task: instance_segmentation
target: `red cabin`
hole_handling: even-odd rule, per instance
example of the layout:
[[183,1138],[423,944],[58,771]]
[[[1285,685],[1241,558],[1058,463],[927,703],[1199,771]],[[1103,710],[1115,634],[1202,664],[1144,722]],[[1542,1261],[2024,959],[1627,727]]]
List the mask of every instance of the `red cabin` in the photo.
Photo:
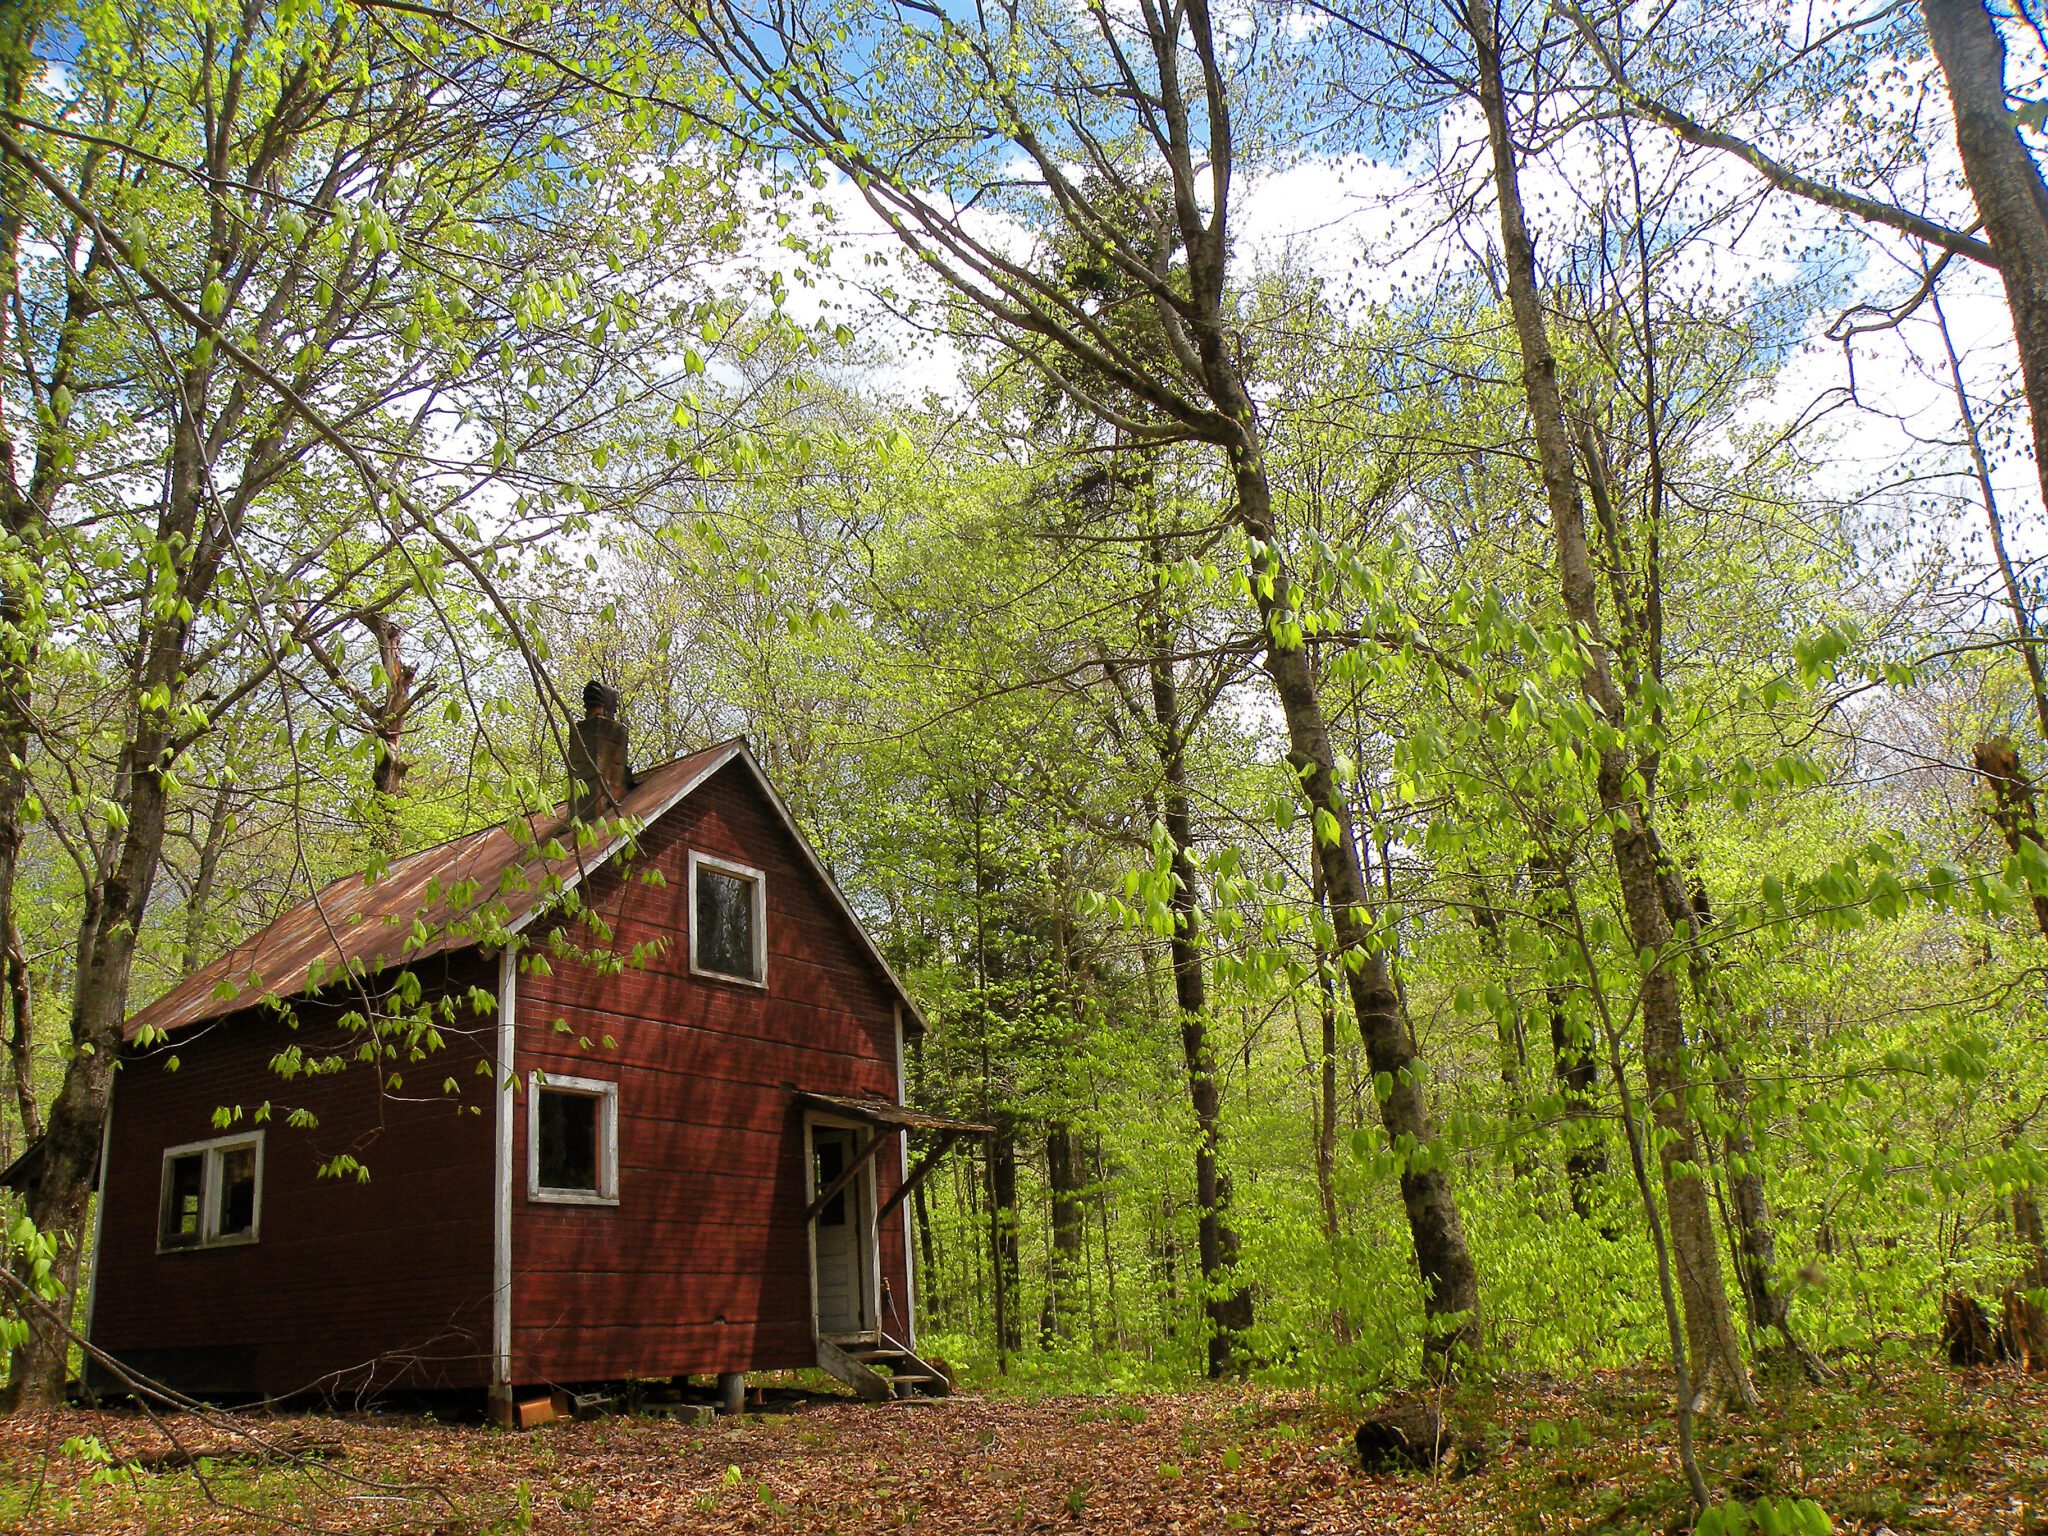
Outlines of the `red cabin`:
[[[198,1395],[354,1394],[370,1388],[488,1389],[500,1404],[525,1389],[718,1372],[730,1392],[741,1373],[823,1365],[870,1397],[936,1382],[917,1356],[908,1190],[953,1139],[984,1129],[904,1107],[904,1034],[923,1027],[913,1004],[742,741],[731,742],[631,776],[604,689],[573,733],[581,812],[609,833],[579,848],[566,815],[536,818],[528,839],[497,827],[396,860],[377,880],[338,880],[135,1015],[108,1120],[87,1327],[93,1343],[138,1374]],[[374,1065],[362,1062],[366,1017],[400,1018],[425,1004],[434,1039],[417,1023]],[[934,1140],[913,1171],[910,1135]]]

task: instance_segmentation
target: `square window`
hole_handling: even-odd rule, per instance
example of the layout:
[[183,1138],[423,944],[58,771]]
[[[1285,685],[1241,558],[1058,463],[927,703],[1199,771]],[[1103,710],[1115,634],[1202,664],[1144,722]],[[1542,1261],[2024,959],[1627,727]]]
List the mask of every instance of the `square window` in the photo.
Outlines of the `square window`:
[[691,964],[695,973],[763,985],[766,959],[764,881],[762,872],[692,852],[690,856]]
[[262,1132],[169,1148],[164,1154],[158,1237],[159,1251],[191,1249],[252,1243],[257,1239],[260,1204]]
[[533,1200],[585,1204],[615,1204],[617,1199],[617,1084],[556,1076],[535,1072],[529,1083],[529,1195]]

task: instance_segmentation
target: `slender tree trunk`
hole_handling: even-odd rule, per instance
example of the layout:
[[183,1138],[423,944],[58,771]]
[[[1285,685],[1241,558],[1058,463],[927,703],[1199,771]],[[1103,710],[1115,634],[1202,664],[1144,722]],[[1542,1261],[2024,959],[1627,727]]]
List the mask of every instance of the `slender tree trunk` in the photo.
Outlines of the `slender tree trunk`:
[[[1582,1222],[1596,1220],[1595,1194],[1608,1169],[1607,1153],[1594,1106],[1599,1071],[1590,1035],[1574,1029],[1569,1007],[1570,988],[1553,980],[1545,988],[1553,1053],[1554,1072],[1564,1109],[1565,1164],[1569,1199],[1575,1214]],[[1611,1242],[1620,1238],[1619,1229],[1604,1219],[1598,1223],[1601,1234]]]
[[2032,425],[2034,450],[2044,495],[2048,497],[2048,187],[2019,134],[2006,100],[2006,51],[1998,27],[1983,0],[1921,0],[1929,37],[1947,85],[1963,170],[2001,274],[2015,337]]
[[1179,1321],[1179,1252],[1175,1226],[1176,1214],[1170,1200],[1162,1200],[1155,1244],[1155,1255],[1163,1285],[1165,1322],[1162,1330],[1165,1338],[1170,1342],[1177,1336]]
[[[1318,934],[1314,941],[1320,1033],[1318,1060],[1317,1129],[1315,1164],[1324,1235],[1341,1283],[1343,1264],[1336,1245],[1343,1231],[1335,1179],[1339,1123],[1338,1043],[1340,1006],[1334,975],[1335,960]],[[1350,1344],[1356,1336],[1342,1303],[1333,1300],[1329,1312],[1333,1334],[1340,1344]],[[1311,865],[1311,893],[1316,916],[1327,923],[1328,910],[1318,866]]]
[[[1717,1380],[1744,1405],[1756,1402],[1728,1304],[1711,1208],[1685,1097],[1688,1080],[1682,1001],[1670,954],[1673,932],[1664,904],[1662,860],[1642,790],[1643,776],[1629,749],[1618,741],[1599,752],[1597,779],[1599,799],[1611,825],[1610,844],[1625,913],[1636,950],[1648,958],[1640,992],[1644,1063],[1663,1181],[1672,1258],[1683,1300],[1692,1380],[1702,1394]],[[1465,0],[1463,19],[1478,62],[1480,104],[1488,126],[1502,230],[1505,273],[1558,562],[1563,607],[1589,653],[1582,685],[1589,701],[1614,731],[1623,730],[1628,711],[1604,643],[1584,510],[1540,295],[1534,248],[1523,209],[1495,18],[1488,0]]]
[[[1588,1021],[1574,1020],[1571,1009],[1572,986],[1554,974],[1546,979],[1544,990],[1552,1052],[1552,1068],[1563,1109],[1562,1138],[1568,1195],[1575,1214],[1581,1221],[1598,1221],[1601,1234],[1609,1241],[1619,1240],[1620,1230],[1610,1219],[1596,1218],[1598,1189],[1608,1172],[1607,1146],[1597,1108],[1599,1073],[1598,1043]],[[1554,922],[1567,916],[1570,906],[1564,888],[1566,875],[1549,857],[1540,855],[1528,863],[1539,909]]]
[[1114,1347],[1120,1351],[1127,1347],[1119,1287],[1119,1276],[1112,1236],[1112,1218],[1110,1197],[1111,1179],[1099,1129],[1092,1139],[1092,1169],[1094,1181],[1100,1193],[1095,1201],[1102,1244],[1104,1276],[1110,1331]]
[[[43,1134],[43,1123],[34,1075],[35,1021],[33,979],[19,935],[15,901],[29,784],[33,694],[41,621],[33,615],[46,522],[68,462],[61,423],[36,423],[25,442],[4,398],[0,396],[0,527],[9,542],[11,574],[0,586],[0,997],[4,997],[10,1074],[25,1144]],[[12,158],[0,156],[0,355],[15,353],[14,321],[19,313],[23,235],[29,202],[29,173]],[[35,52],[42,30],[56,9],[46,0],[19,0],[0,9],[0,107],[17,111],[40,64]],[[91,299],[82,281],[67,281],[65,318],[45,386],[45,399],[73,383],[72,370]]]
[[[1253,1322],[1250,1293],[1235,1277],[1239,1241],[1229,1219],[1230,1185],[1222,1166],[1221,1095],[1208,1038],[1208,997],[1185,753],[1188,731],[1164,619],[1154,626],[1150,684],[1163,789],[1162,820],[1171,848],[1173,930],[1169,939],[1175,1000],[1190,1098],[1199,1129],[1195,1155],[1199,1253],[1209,1331],[1207,1371],[1215,1380],[1238,1368],[1243,1338]],[[1155,573],[1164,567],[1164,554],[1155,540],[1151,548]],[[1155,580],[1155,598],[1164,594]]]
[[1510,1001],[1508,1018],[1496,1018],[1497,1055],[1513,1151],[1512,1170],[1517,1181],[1533,1180],[1541,1169],[1526,1133],[1528,1119],[1524,1083],[1527,1066],[1527,1039],[1519,1004],[1509,979],[1508,958],[1501,914],[1476,897],[1468,910],[1480,937],[1481,948],[1501,973]]
[[412,763],[403,755],[403,741],[413,713],[432,688],[417,689],[417,670],[404,659],[402,628],[382,607],[361,609],[356,617],[370,633],[378,648],[378,669],[382,685],[380,693],[359,695],[376,744],[371,786],[374,845],[386,858],[396,855],[401,842],[400,795]]
[[219,864],[233,819],[231,780],[225,774],[217,786],[186,906],[182,967],[183,973],[190,974],[206,962],[210,924]]
[[24,1145],[37,1139],[43,1132],[39,1098],[35,1081],[32,974],[10,912],[5,918],[5,951],[0,963],[4,968],[8,1006],[8,1058]]
[[1008,1355],[1021,1350],[1023,1324],[1017,1307],[1020,1272],[1019,1236],[1016,1221],[1016,1194],[1017,1172],[1015,1133],[1006,1116],[999,1118],[997,1132],[992,1142],[989,1167],[989,1213],[994,1286],[994,1307],[1000,1366],[1006,1372]]
[[1980,499],[1986,515],[1991,544],[2030,683],[2036,719],[2044,742],[2048,742],[2048,674],[2044,674],[2040,640],[2008,548],[2003,516],[1995,488],[1989,454],[1971,398],[1946,313],[1937,289],[1930,293],[1931,304],[1948,363],[1952,387]]
[[927,1194],[928,1180],[919,1183],[913,1190],[911,1198],[918,1239],[918,1277],[922,1294],[919,1300],[918,1318],[944,1321],[948,1316],[942,1270],[938,1262]]
[[1335,1179],[1338,1127],[1338,1043],[1339,1011],[1336,987],[1325,956],[1318,954],[1317,994],[1320,1031],[1319,1052],[1318,1119],[1315,1163],[1325,1236],[1334,1241],[1340,1234],[1341,1226]]
[[[1322,876],[1341,963],[1370,1069],[1387,1088],[1379,1103],[1380,1119],[1390,1144],[1401,1157],[1400,1188],[1429,1321],[1424,1360],[1436,1368],[1454,1364],[1458,1350],[1475,1348],[1481,1338],[1479,1286],[1446,1164],[1435,1155],[1436,1127],[1427,1099],[1427,1074],[1404,1022],[1387,956],[1374,934],[1375,903],[1366,876],[1347,797],[1337,775],[1335,753],[1302,634],[1296,597],[1282,557],[1261,451],[1255,439],[1232,453],[1239,521],[1254,546],[1251,584],[1266,635],[1265,666],[1281,705],[1289,736],[1289,761],[1310,811],[1314,855]],[[1229,401],[1242,421],[1252,421],[1250,401]]]
[[1833,1380],[1834,1373],[1797,1334],[1791,1321],[1789,1296],[1777,1282],[1775,1226],[1764,1173],[1751,1124],[1751,1092],[1742,1058],[1711,1025],[1704,1033],[1716,1059],[1716,1089],[1729,1122],[1722,1143],[1736,1244],[1736,1275],[1755,1332],[1775,1332],[1799,1360],[1808,1377],[1817,1383]]
[[[1676,1395],[1676,1423],[1679,1458],[1695,1503],[1704,1509],[1711,1496],[1695,1453],[1694,1436],[1699,1401],[1688,1361],[1689,1346],[1680,1314],[1679,1288],[1674,1282],[1673,1246],[1660,1217],[1644,1148],[1648,1133],[1636,1114],[1621,1051],[1621,1040],[1596,979],[1593,990],[1600,1013],[1631,1168],[1642,1205],[1654,1253]],[[1575,914],[1580,940],[1590,966],[1593,954]]]

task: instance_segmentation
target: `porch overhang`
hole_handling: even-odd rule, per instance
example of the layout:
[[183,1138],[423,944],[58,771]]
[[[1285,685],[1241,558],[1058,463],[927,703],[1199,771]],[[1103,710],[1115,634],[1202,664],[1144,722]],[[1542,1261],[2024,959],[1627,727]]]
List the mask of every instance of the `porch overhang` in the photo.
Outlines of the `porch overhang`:
[[817,1193],[806,1211],[806,1223],[815,1221],[837,1195],[847,1188],[881,1149],[891,1132],[919,1130],[935,1133],[937,1138],[875,1215],[877,1226],[920,1185],[942,1156],[962,1137],[993,1135],[994,1126],[922,1112],[882,1098],[827,1094],[796,1089],[795,1099],[799,1107],[854,1119],[873,1129],[832,1183]]
[[845,1116],[883,1129],[949,1132],[956,1136],[994,1134],[994,1126],[927,1113],[877,1097],[827,1094],[798,1089],[795,1093],[796,1102],[803,1107]]

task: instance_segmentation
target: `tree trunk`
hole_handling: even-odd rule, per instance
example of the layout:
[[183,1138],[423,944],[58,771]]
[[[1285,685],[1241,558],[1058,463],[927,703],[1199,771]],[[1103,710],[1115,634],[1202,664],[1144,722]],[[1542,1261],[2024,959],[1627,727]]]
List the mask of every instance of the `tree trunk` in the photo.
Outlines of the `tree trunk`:
[[[1647,962],[1640,989],[1645,1074],[1655,1124],[1674,1266],[1683,1300],[1692,1381],[1701,1394],[1717,1379],[1741,1403],[1757,1401],[1740,1349],[1721,1273],[1718,1243],[1690,1115],[1686,1109],[1687,1057],[1680,991],[1668,951],[1674,936],[1663,898],[1663,872],[1649,807],[1642,798],[1643,768],[1619,739],[1598,752],[1598,797],[1611,826],[1610,845],[1631,938]],[[1524,215],[1495,20],[1488,0],[1468,0],[1464,20],[1478,60],[1480,104],[1488,126],[1502,230],[1504,268],[1557,558],[1563,607],[1589,655],[1581,684],[1589,701],[1615,733],[1624,731],[1628,705],[1615,681],[1602,630],[1583,504],[1540,295],[1534,249]]]
[[[1545,999],[1553,1054],[1552,1067],[1563,1108],[1562,1138],[1569,1199],[1575,1214],[1582,1221],[1595,1221],[1598,1184],[1608,1173],[1607,1149],[1596,1105],[1599,1077],[1599,1061],[1594,1034],[1586,1022],[1573,1020],[1571,1009],[1572,987],[1554,975],[1545,981]],[[1567,877],[1546,855],[1531,858],[1528,865],[1540,909],[1554,922],[1569,909],[1563,886]],[[1611,1220],[1599,1219],[1599,1231],[1609,1241],[1619,1240],[1620,1230]]]
[[[1379,1114],[1390,1145],[1401,1159],[1400,1187],[1429,1321],[1424,1360],[1435,1366],[1453,1365],[1457,1350],[1476,1347],[1480,1337],[1478,1282],[1446,1166],[1435,1149],[1436,1129],[1427,1101],[1426,1071],[1402,1021],[1389,963],[1373,932],[1374,901],[1365,876],[1348,800],[1337,777],[1334,751],[1300,627],[1292,585],[1282,558],[1262,459],[1255,443],[1232,454],[1240,521],[1253,542],[1252,586],[1266,635],[1265,664],[1279,699],[1289,734],[1289,759],[1310,811],[1314,853],[1327,893],[1340,961],[1371,1070],[1385,1087]],[[1248,400],[1240,417],[1252,417]]]
[[411,716],[433,685],[416,693],[417,670],[404,659],[401,627],[381,608],[365,608],[356,615],[377,644],[382,687],[381,696],[365,695],[365,711],[376,745],[372,779],[372,814],[375,847],[387,858],[396,855],[403,835],[399,814],[401,787],[412,766],[401,750]]
[[[1221,1095],[1208,1039],[1208,999],[1185,752],[1188,736],[1167,628],[1155,623],[1150,679],[1157,749],[1163,782],[1163,823],[1171,849],[1173,928],[1169,939],[1175,1000],[1190,1098],[1199,1131],[1195,1150],[1199,1256],[1209,1330],[1207,1372],[1215,1380],[1238,1368],[1242,1342],[1253,1321],[1250,1293],[1235,1277],[1239,1240],[1229,1220],[1230,1184],[1222,1168]],[[1155,575],[1164,565],[1164,555],[1155,542],[1152,548]]]
[[[1568,1193],[1575,1215],[1584,1222],[1596,1220],[1595,1194],[1609,1167],[1594,1102],[1598,1081],[1598,1064],[1589,1034],[1574,1030],[1569,1008],[1570,987],[1554,980],[1545,986],[1555,1073],[1564,1109],[1563,1133]],[[1619,1239],[1619,1230],[1610,1221],[1600,1220],[1599,1230],[1610,1242]]]
[[926,1180],[917,1183],[911,1197],[918,1242],[918,1278],[922,1295],[918,1297],[918,1318],[933,1321],[945,1319],[947,1312],[942,1272],[936,1255]]
[[[29,784],[33,683],[40,649],[29,590],[41,577],[37,565],[49,511],[68,463],[61,423],[37,424],[30,444],[20,440],[5,399],[0,397],[0,525],[9,541],[12,570],[0,590],[0,998],[4,998],[9,1066],[25,1145],[43,1133],[34,1075],[34,994],[15,916],[15,897]],[[15,355],[17,348],[12,323],[20,311],[21,257],[29,188],[28,172],[11,157],[0,156],[0,354]],[[31,79],[43,66],[34,49],[55,8],[44,0],[21,0],[0,9],[0,107],[19,110]],[[69,383],[89,299],[86,285],[74,278],[66,283],[66,317],[45,385],[45,397]]]
[[224,773],[216,790],[186,906],[184,939],[181,965],[183,973],[190,974],[206,962],[214,890],[217,882],[218,867],[232,822],[232,780]]
[[1040,1317],[1040,1341],[1043,1348],[1072,1340],[1078,1299],[1078,1290],[1085,1263],[1083,1248],[1082,1168],[1077,1136],[1071,1126],[1062,1122],[1049,1127],[1045,1139],[1050,1197],[1050,1232],[1047,1291]]
[[[2024,844],[2041,851],[2045,846],[2039,823],[2035,786],[2021,764],[2016,747],[2009,739],[2001,737],[1975,744],[1973,755],[1975,768],[1986,780],[1993,794],[1992,816],[2010,852],[2018,856]],[[2032,895],[2032,909],[2043,938],[2048,940],[2048,891],[2035,891]]]
[[[1328,958],[1317,949],[1318,1010],[1320,1027],[1317,1142],[1315,1163],[1325,1236],[1333,1241],[1340,1235],[1340,1213],[1335,1183],[1338,1124],[1338,997]],[[1318,881],[1318,908],[1322,907]]]
[[1019,1240],[1016,1222],[1016,1150],[1014,1130],[1003,1116],[991,1146],[989,1168],[991,1253],[993,1257],[994,1305],[1000,1365],[1006,1370],[1008,1355],[1022,1349],[1022,1322],[1018,1312]]
[[1733,1016],[1733,1001],[1705,940],[1714,915],[1704,882],[1695,877],[1689,888],[1676,871],[1666,867],[1666,903],[1675,923],[1683,923],[1689,944],[1693,987],[1702,1020],[1700,1032],[1713,1057],[1716,1092],[1728,1122],[1722,1138],[1735,1240],[1737,1277],[1754,1333],[1775,1332],[1800,1361],[1808,1377],[1817,1383],[1832,1379],[1833,1373],[1799,1337],[1792,1328],[1789,1297],[1777,1284],[1775,1226],[1751,1120],[1752,1094],[1739,1050],[1726,1036],[1721,1020]]
[[2048,1235],[2044,1235],[2043,1217],[2034,1189],[2024,1185],[2014,1190],[2012,1198],[2014,1231],[2022,1250],[2024,1266],[2017,1283],[2024,1290],[2048,1290]]
[[1523,1079],[1527,1069],[1527,1039],[1518,999],[1511,982],[1501,914],[1486,904],[1476,891],[1469,912],[1480,937],[1481,948],[1501,973],[1510,1004],[1508,1018],[1495,1018],[1499,1069],[1507,1111],[1508,1132],[1513,1146],[1512,1169],[1517,1182],[1533,1180],[1541,1169],[1527,1134],[1528,1118]]
[[[1339,1000],[1334,977],[1335,961],[1318,933],[1314,941],[1320,1033],[1318,1061],[1317,1124],[1315,1164],[1324,1235],[1341,1284],[1343,1261],[1336,1246],[1343,1230],[1335,1180],[1339,1122],[1339,1078],[1338,1074]],[[1356,1335],[1341,1301],[1333,1300],[1329,1312],[1333,1334],[1340,1344],[1350,1344]],[[1320,920],[1328,921],[1328,907],[1317,865],[1310,866],[1313,907]]]
[[[79,931],[66,1072],[48,1116],[41,1175],[29,1198],[27,1215],[55,1250],[49,1278],[59,1294],[58,1315],[67,1320],[78,1289],[86,1225],[108,1096],[121,1049],[139,934],[162,858],[169,801],[168,769],[175,750],[169,728],[182,693],[192,619],[209,596],[232,524],[210,523],[206,510],[212,500],[201,430],[210,364],[195,360],[184,375],[173,429],[168,493],[156,529],[156,544],[178,562],[180,603],[155,609],[143,632],[134,673],[129,736],[117,764],[115,793],[125,815],[111,859],[85,894]],[[57,1326],[30,1321],[27,1341],[15,1354],[9,1390],[11,1407],[53,1409],[63,1402],[69,1350],[69,1336]]]
[[1775,1227],[1763,1170],[1750,1121],[1751,1094],[1744,1065],[1716,1030],[1708,1030],[1708,1044],[1717,1057],[1716,1088],[1730,1122],[1723,1138],[1731,1214],[1735,1225],[1737,1278],[1754,1331],[1775,1331],[1799,1359],[1808,1376],[1817,1382],[1831,1379],[1833,1374],[1793,1331],[1789,1297],[1776,1281]]
[[[2044,848],[2034,783],[2021,765],[2015,745],[2007,738],[1977,743],[1973,753],[1976,769],[1986,778],[1993,795],[1992,815],[2010,852],[2018,856],[2023,845]],[[2042,1219],[2035,1190],[2030,1186],[2020,1186],[2013,1193],[2014,1227],[2027,1257],[2027,1274],[2020,1283],[2027,1288],[2048,1287],[2048,1245],[2044,1245]],[[2043,938],[2048,940],[2048,894],[2036,893],[2032,897],[2032,907]]]
[[2044,495],[2048,495],[2048,188],[2019,134],[2006,100],[2006,51],[1996,25],[1983,0],[1921,0],[1929,37],[1947,84],[1963,170],[2001,274],[2013,328],[2032,425],[2034,450]]
[[1179,1254],[1175,1225],[1176,1214],[1169,1200],[1162,1200],[1154,1246],[1154,1253],[1163,1287],[1164,1305],[1163,1337],[1170,1342],[1177,1337],[1179,1317]]

